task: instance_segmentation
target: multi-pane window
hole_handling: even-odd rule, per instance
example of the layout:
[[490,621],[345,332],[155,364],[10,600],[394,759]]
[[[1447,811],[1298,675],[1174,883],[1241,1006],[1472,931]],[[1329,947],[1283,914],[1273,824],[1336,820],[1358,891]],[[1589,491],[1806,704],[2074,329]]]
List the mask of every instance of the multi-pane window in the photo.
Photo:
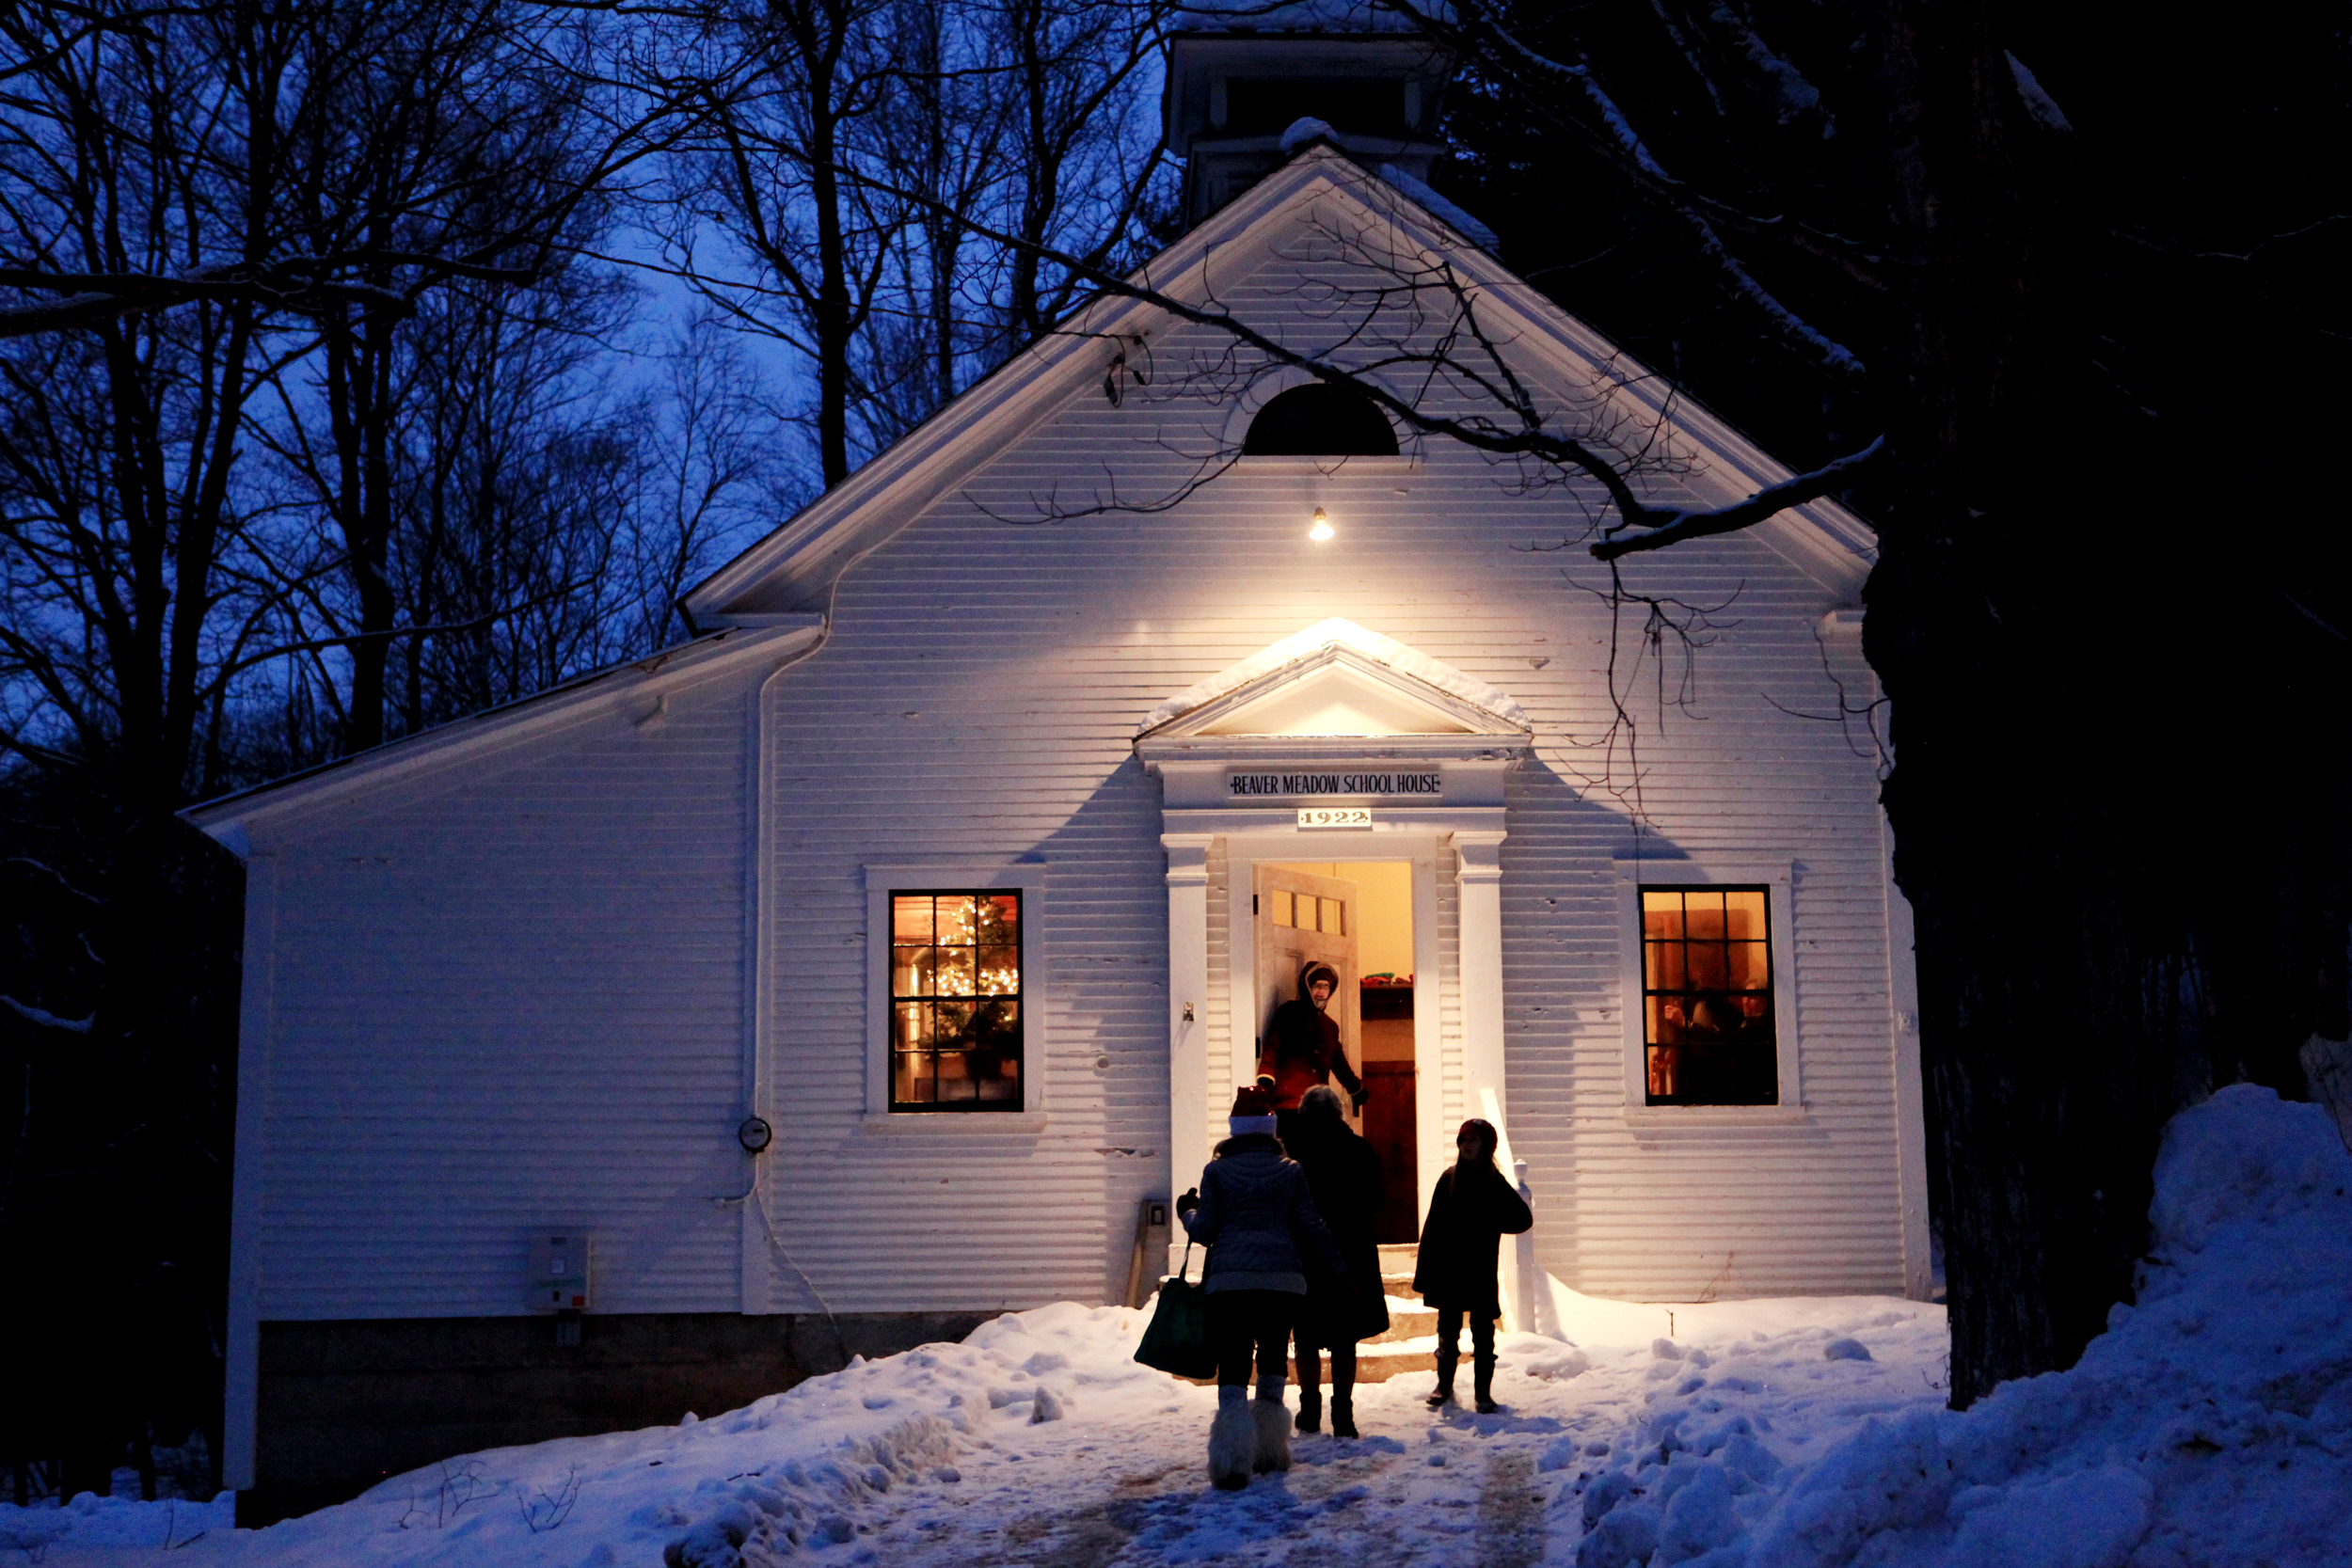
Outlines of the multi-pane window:
[[1020,1111],[1023,1107],[1021,894],[1008,891],[892,891],[891,895],[891,1108],[895,1111]]
[[1335,935],[1345,935],[1345,900],[1278,889],[1270,895],[1272,925]]
[[1683,887],[1646,885],[1641,888],[1646,1100],[1652,1105],[1748,1105],[1778,1102],[1777,1058],[1767,889],[1760,887]]

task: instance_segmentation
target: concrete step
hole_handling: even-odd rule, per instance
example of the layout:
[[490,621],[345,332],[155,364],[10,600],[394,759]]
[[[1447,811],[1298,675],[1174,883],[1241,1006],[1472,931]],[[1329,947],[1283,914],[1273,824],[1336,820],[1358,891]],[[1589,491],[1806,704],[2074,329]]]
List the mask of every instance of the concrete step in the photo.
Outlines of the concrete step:
[[[1385,1382],[1401,1375],[1422,1374],[1434,1379],[1435,1368],[1434,1338],[1425,1334],[1406,1342],[1365,1341],[1359,1349],[1356,1380],[1358,1384]],[[1297,1370],[1295,1357],[1287,1368],[1290,1388],[1286,1402],[1296,1408]],[[1330,1375],[1327,1358],[1322,1360],[1322,1379],[1327,1384]],[[1213,1386],[1215,1378],[1186,1380],[1200,1386]]]
[[1437,1333],[1437,1313],[1434,1308],[1423,1307],[1415,1299],[1391,1293],[1387,1303],[1390,1321],[1390,1328],[1363,1344],[1367,1345],[1383,1344],[1400,1340],[1431,1337]]
[[1392,1300],[1417,1301],[1417,1294],[1410,1286],[1417,1266],[1418,1243],[1383,1243],[1378,1248],[1381,1275],[1385,1291]]
[[[1417,1373],[1428,1375],[1435,1380],[1435,1350],[1426,1346],[1409,1348],[1404,1344],[1388,1344],[1372,1340],[1359,1347],[1356,1381],[1359,1383],[1380,1383],[1401,1375]],[[1293,1380],[1295,1384],[1295,1370],[1294,1366]],[[1292,1402],[1295,1405],[1295,1390]]]

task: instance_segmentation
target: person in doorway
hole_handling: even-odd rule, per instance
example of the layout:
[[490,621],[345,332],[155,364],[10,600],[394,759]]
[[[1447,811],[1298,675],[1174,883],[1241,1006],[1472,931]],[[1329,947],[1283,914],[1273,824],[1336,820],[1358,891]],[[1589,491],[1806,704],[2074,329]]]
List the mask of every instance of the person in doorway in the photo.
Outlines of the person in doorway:
[[1379,1159],[1372,1146],[1347,1127],[1338,1092],[1325,1084],[1307,1090],[1286,1148],[1304,1170],[1316,1211],[1333,1236],[1347,1267],[1338,1275],[1319,1267],[1313,1258],[1304,1259],[1309,1288],[1294,1337],[1301,1401],[1295,1424],[1300,1432],[1317,1432],[1321,1418],[1319,1352],[1328,1350],[1331,1366],[1331,1433],[1343,1439],[1359,1436],[1351,1409],[1358,1341],[1382,1333],[1390,1326],[1375,1228],[1382,1190]]
[[[1176,1210],[1191,1239],[1211,1247],[1202,1274],[1211,1341],[1217,1354],[1219,1405],[1209,1434],[1209,1478],[1219,1489],[1243,1489],[1253,1472],[1288,1470],[1289,1412],[1282,1402],[1290,1333],[1307,1291],[1306,1258],[1330,1273],[1344,1273],[1345,1261],[1315,1208],[1305,1173],[1278,1142],[1270,1101],[1261,1088],[1237,1089],[1229,1120],[1230,1138],[1218,1144],[1199,1185],[1177,1199]],[[1254,1408],[1248,1386],[1253,1357],[1257,1366]]]
[[1350,1094],[1354,1109],[1360,1113],[1367,1095],[1362,1082],[1346,1058],[1337,1022],[1327,1012],[1339,983],[1337,972],[1328,964],[1313,961],[1301,970],[1298,998],[1277,1008],[1262,1046],[1256,1082],[1270,1094],[1278,1120],[1279,1135],[1287,1141],[1293,1134],[1300,1102],[1308,1090],[1329,1083],[1335,1075]]
[[1420,1244],[1413,1288],[1438,1311],[1438,1383],[1427,1402],[1433,1409],[1453,1402],[1463,1319],[1470,1319],[1473,1342],[1475,1403],[1479,1413],[1494,1414],[1495,1324],[1500,1316],[1499,1249],[1501,1236],[1527,1231],[1534,1225],[1531,1208],[1494,1162],[1500,1137],[1494,1126],[1481,1117],[1464,1121],[1457,1134],[1457,1161],[1438,1177],[1430,1200]]

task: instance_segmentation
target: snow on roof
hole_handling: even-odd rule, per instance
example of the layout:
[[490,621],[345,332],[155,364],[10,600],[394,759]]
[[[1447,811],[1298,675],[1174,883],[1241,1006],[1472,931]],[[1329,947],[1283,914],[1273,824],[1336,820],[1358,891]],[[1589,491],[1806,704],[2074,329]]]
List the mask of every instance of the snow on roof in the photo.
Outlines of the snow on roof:
[[1492,253],[1499,249],[1499,238],[1493,230],[1473,215],[1433,189],[1424,182],[1391,164],[1385,164],[1377,171],[1379,177],[1405,194],[1481,248]]
[[[1224,4],[1200,5],[1179,11],[1174,26],[1177,32],[1319,33],[1418,33],[1420,17],[1373,0],[1229,0]],[[1448,23],[1454,20],[1453,7],[1444,0],[1411,0],[1414,12]]]
[[1525,711],[1516,700],[1500,689],[1396,641],[1336,616],[1296,633],[1162,702],[1137,725],[1137,735],[1145,734],[1295,662],[1311,657],[1336,643],[1427,684],[1463,702],[1520,725],[1533,725]]
[[1279,149],[1285,154],[1292,153],[1306,143],[1320,137],[1336,141],[1337,133],[1327,121],[1310,116],[1297,119],[1283,132],[1279,143]]

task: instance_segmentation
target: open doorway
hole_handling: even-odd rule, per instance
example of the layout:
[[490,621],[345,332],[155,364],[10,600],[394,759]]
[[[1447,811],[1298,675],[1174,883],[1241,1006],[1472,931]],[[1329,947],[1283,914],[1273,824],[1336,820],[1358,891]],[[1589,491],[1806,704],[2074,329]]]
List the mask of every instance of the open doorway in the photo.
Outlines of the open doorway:
[[1415,958],[1412,865],[1403,862],[1260,862],[1255,868],[1256,1031],[1261,1050],[1275,1008],[1301,996],[1301,976],[1315,964],[1328,964],[1341,976],[1326,1013],[1339,1027],[1343,1051],[1368,1091],[1364,1112],[1353,1121],[1379,1156],[1383,1186],[1377,1222],[1377,1241],[1406,1243],[1418,1239],[1418,1097],[1414,1000]]

